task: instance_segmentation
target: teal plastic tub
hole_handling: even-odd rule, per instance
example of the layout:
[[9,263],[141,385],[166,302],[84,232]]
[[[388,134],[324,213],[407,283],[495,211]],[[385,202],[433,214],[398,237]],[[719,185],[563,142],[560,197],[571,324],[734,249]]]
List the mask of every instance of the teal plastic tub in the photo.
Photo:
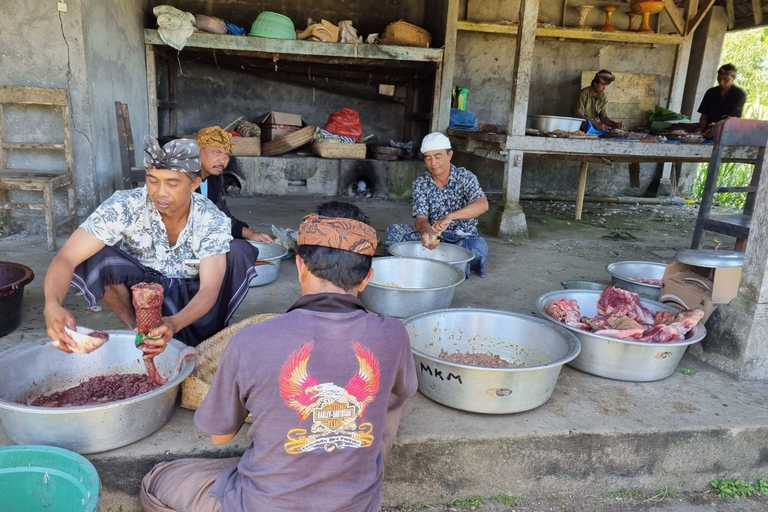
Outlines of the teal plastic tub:
[[38,445],[19,445],[0,448],[0,509],[4,512],[95,512],[99,506],[101,486],[97,471],[91,463],[80,455],[65,449],[55,447]]
[[297,40],[297,34],[293,23],[291,19],[279,13],[268,11],[261,12],[252,24],[249,36],[263,37],[267,38]]

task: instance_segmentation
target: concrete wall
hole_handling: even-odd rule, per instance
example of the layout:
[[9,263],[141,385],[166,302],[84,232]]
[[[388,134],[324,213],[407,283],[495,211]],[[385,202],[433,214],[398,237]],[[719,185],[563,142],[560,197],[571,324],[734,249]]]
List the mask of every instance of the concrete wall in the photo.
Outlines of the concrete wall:
[[[71,122],[78,215],[86,215],[113,192],[120,169],[113,101],[117,99],[127,103],[132,110],[134,133],[141,137],[147,126],[146,87],[142,29],[143,0],[66,0],[67,12],[58,12],[56,2],[40,0],[4,0],[2,7],[4,29],[0,33],[0,84],[63,88],[68,90],[71,114]],[[36,165],[34,155],[19,156],[17,166]],[[66,200],[61,193],[56,199],[57,212],[65,211]],[[24,212],[14,212],[16,220],[30,217]],[[34,227],[38,225],[25,223],[21,227]]]
[[[534,66],[531,81],[528,114],[533,115],[553,115],[568,116],[573,96],[580,90],[580,78],[583,70],[609,69],[614,72],[660,74],[660,105],[666,105],[676,47],[671,45],[654,47],[537,39],[534,52]],[[468,108],[476,114],[478,122],[507,125],[509,111],[509,94],[514,61],[515,41],[513,36],[459,31],[454,84],[469,89]],[[526,156],[523,161],[522,194],[575,194],[580,163]],[[660,172],[656,164],[641,165],[640,188],[630,188],[627,164],[591,165],[586,190],[587,195],[643,195]],[[470,21],[517,21],[519,1],[499,3],[471,2]],[[501,179],[495,175],[504,171],[501,163],[459,156],[459,163],[466,163],[481,176],[481,183],[492,192],[500,191]],[[562,1],[541,0],[538,18],[559,26],[562,22]],[[629,5],[622,4],[613,17],[613,24],[623,30],[627,28]],[[598,6],[589,13],[587,26],[598,27],[603,23],[605,14]],[[568,7],[565,25],[573,27],[579,23],[575,8]],[[664,15],[661,32],[673,32],[674,28]],[[655,15],[650,22],[655,27]]]
[[107,198],[118,188],[122,188],[122,180],[115,114],[114,102],[119,101],[128,105],[134,139],[134,147],[138,149],[137,162],[141,161],[143,136],[148,131],[146,72],[143,37],[144,0],[86,0],[83,11],[83,18],[85,29],[85,47],[88,70],[87,77],[88,81],[91,131],[94,135],[93,142],[93,164],[95,191],[99,202]]

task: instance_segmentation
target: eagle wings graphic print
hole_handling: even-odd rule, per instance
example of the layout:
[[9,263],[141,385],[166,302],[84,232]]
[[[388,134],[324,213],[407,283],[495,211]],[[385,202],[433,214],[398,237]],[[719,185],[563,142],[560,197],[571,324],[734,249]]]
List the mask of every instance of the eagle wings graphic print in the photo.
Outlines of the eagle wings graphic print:
[[280,394],[286,405],[297,412],[301,423],[312,417],[311,435],[303,427],[290,430],[287,436],[289,440],[285,445],[286,452],[296,454],[319,450],[329,452],[338,449],[361,448],[369,446],[373,440],[372,432],[373,426],[369,423],[362,423],[365,410],[374,399],[379,389],[380,373],[379,361],[371,351],[356,341],[350,341],[358,362],[358,370],[343,388],[332,382],[321,383],[310,374],[307,368],[314,342],[307,342],[299,350],[292,353],[282,367],[279,382]]

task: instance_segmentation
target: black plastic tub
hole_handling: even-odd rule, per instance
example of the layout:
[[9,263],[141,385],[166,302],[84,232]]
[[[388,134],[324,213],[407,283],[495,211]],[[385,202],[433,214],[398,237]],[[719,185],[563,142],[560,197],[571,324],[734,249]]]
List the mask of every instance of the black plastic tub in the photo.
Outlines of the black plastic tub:
[[4,336],[16,329],[20,325],[24,288],[24,286],[34,279],[34,274],[31,268],[21,264],[12,262],[0,262],[0,312],[0,337]]

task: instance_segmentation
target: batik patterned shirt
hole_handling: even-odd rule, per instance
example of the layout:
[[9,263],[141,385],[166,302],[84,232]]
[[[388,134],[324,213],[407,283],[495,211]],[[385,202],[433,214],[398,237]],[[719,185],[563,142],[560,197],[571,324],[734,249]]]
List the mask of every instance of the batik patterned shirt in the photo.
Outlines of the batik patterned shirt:
[[[426,216],[431,225],[448,214],[464,207],[478,199],[486,197],[479,184],[477,177],[471,172],[465,168],[452,165],[449,178],[445,185],[441,188],[436,184],[430,172],[426,172],[415,180],[413,184],[413,217]],[[477,219],[453,220],[447,230],[458,231],[477,236]]]
[[187,259],[202,259],[227,253],[232,239],[230,219],[211,202],[200,194],[192,194],[189,217],[174,246],[170,246],[166,229],[159,212],[148,196],[146,187],[117,191],[103,203],[79,226],[108,246],[119,244],[121,249],[147,266],[156,270],[167,277],[195,278],[200,270],[184,264]]

